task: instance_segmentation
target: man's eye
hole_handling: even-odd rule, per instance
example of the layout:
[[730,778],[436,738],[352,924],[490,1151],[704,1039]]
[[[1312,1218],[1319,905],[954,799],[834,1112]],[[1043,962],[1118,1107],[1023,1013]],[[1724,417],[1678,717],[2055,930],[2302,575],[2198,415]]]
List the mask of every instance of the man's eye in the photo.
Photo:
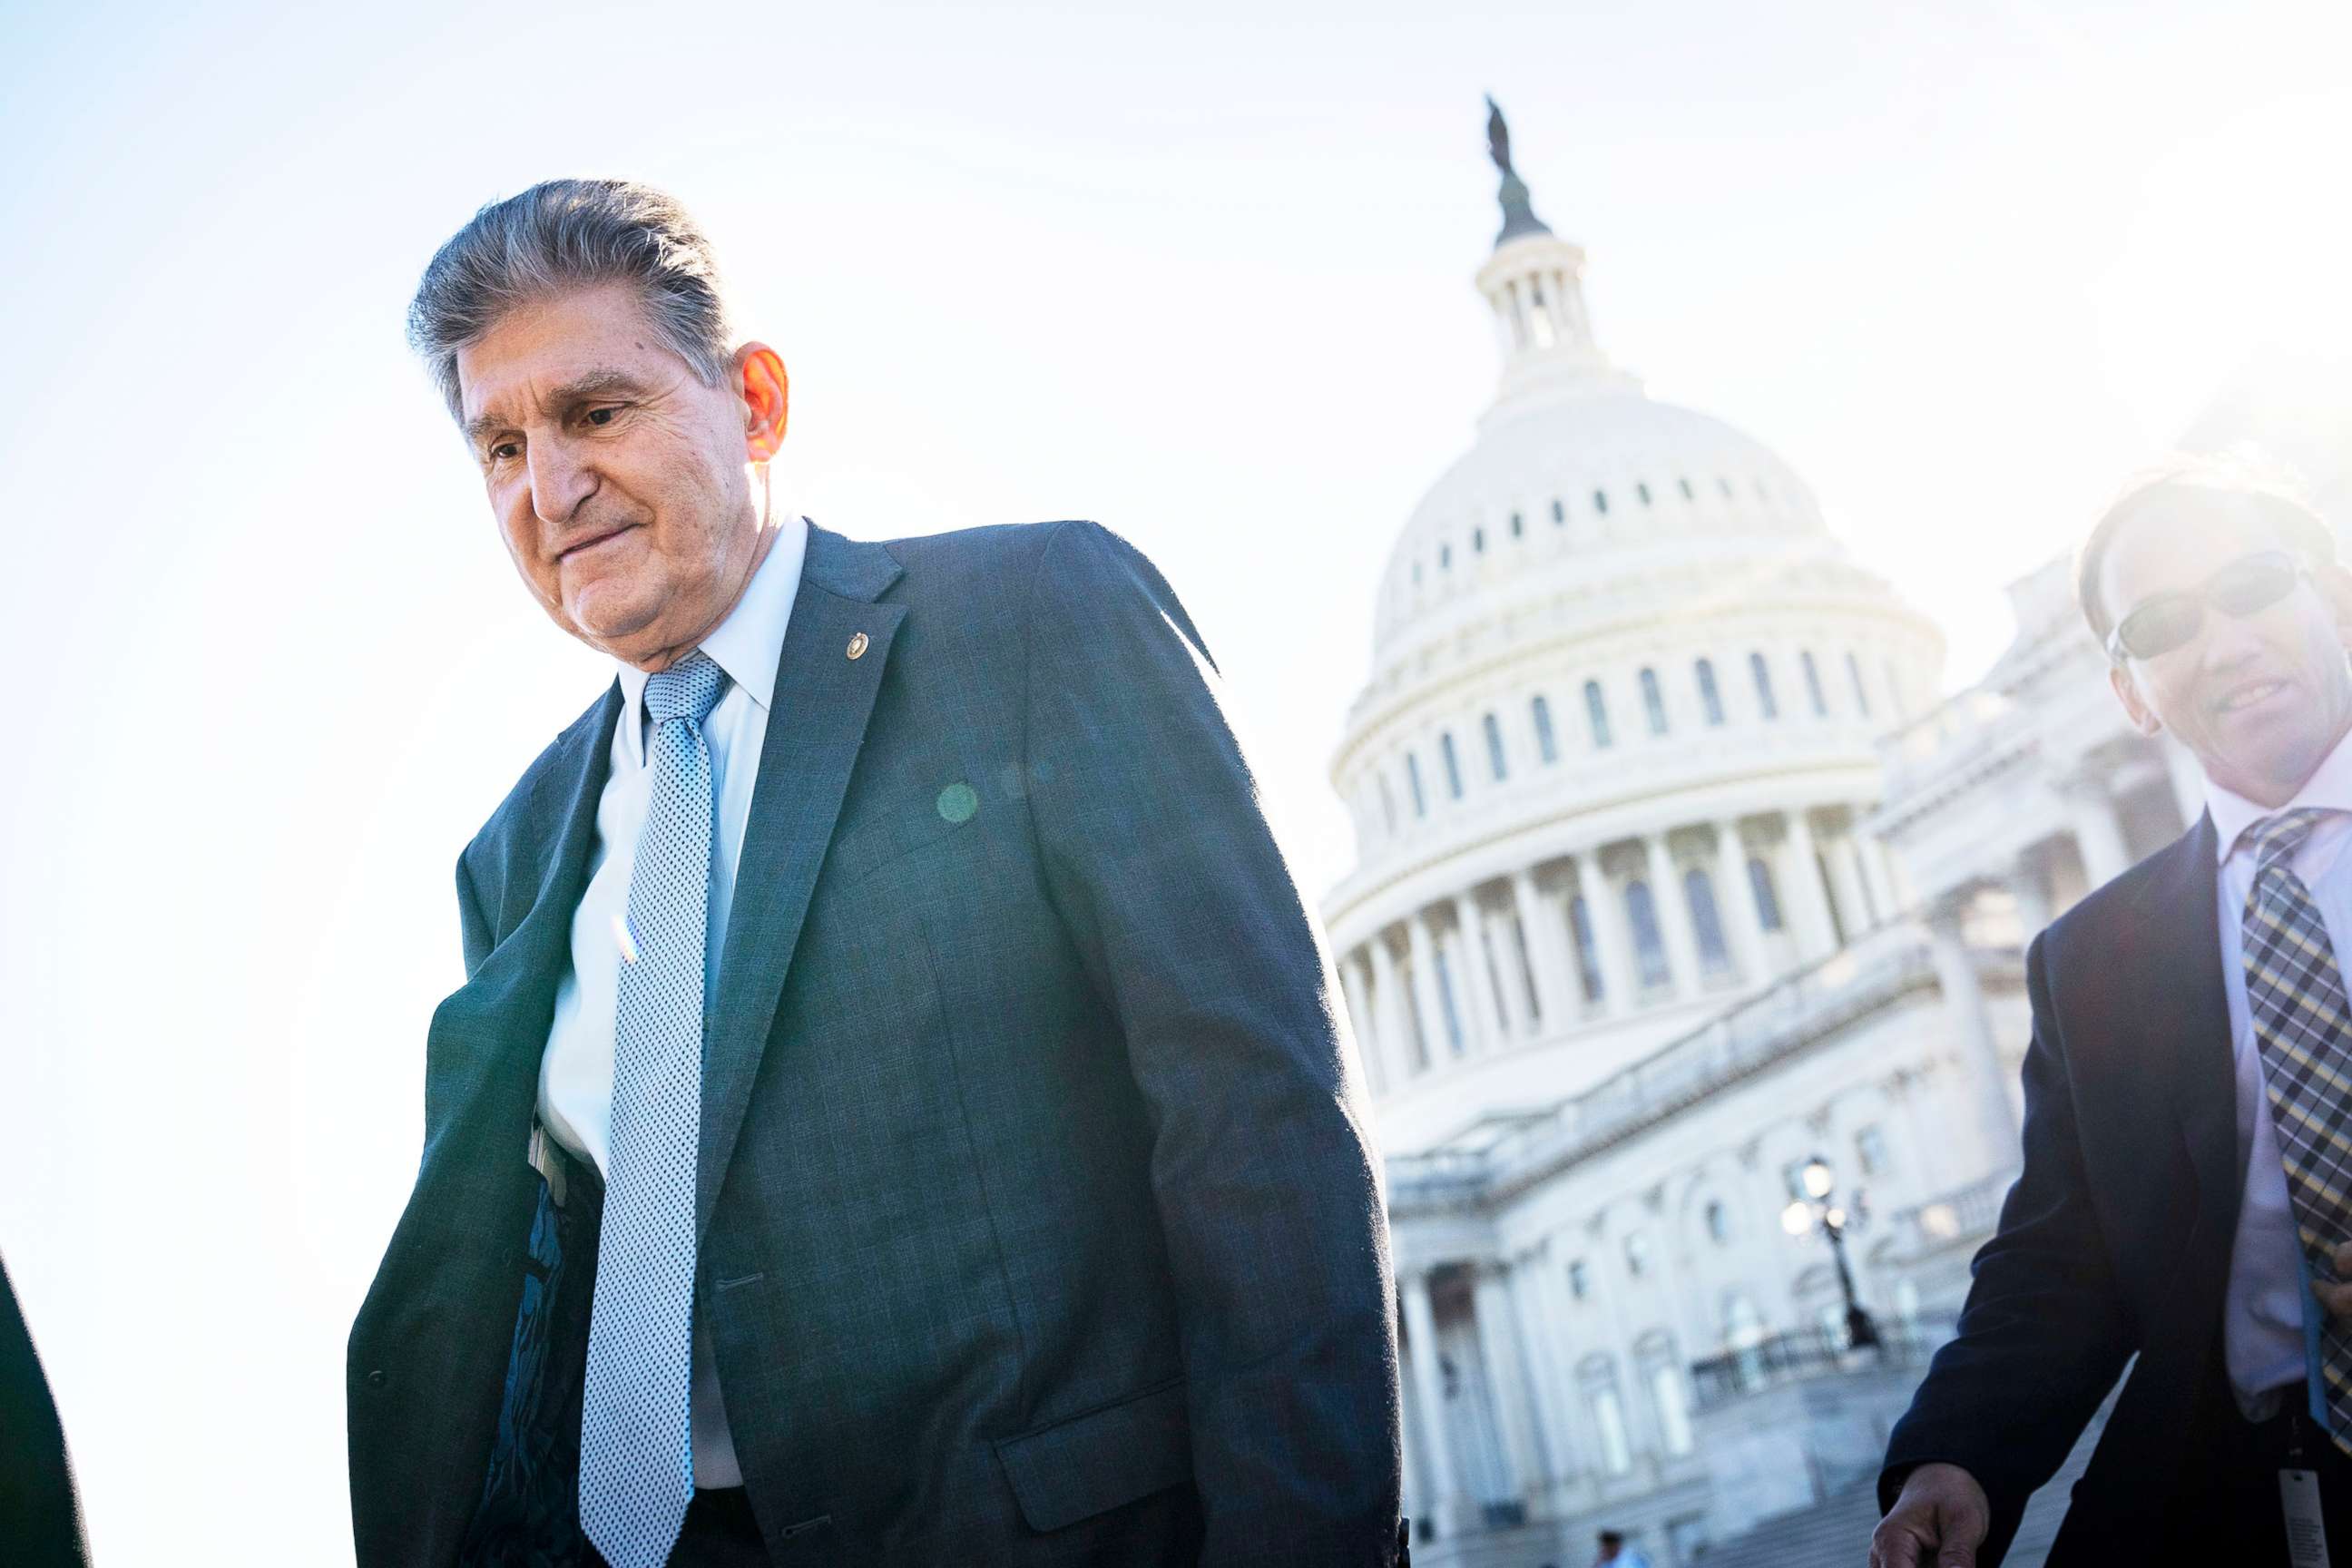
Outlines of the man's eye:
[[597,426],[607,426],[618,416],[619,408],[611,406],[592,408],[584,416],[585,422]]
[[509,461],[520,453],[520,443],[509,440],[494,444],[488,450],[488,456],[494,461]]

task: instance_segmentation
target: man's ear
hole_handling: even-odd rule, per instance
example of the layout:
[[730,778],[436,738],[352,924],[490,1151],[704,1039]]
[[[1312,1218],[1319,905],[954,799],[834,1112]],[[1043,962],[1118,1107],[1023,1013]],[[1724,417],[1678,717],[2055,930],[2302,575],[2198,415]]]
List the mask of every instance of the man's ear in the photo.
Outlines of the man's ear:
[[2163,730],[2162,722],[2139,691],[2126,665],[2110,662],[2109,672],[2111,688],[2124,709],[2132,726],[2145,737],[2153,738]]
[[756,342],[744,343],[733,358],[745,410],[746,461],[765,462],[773,460],[784,438],[789,413],[789,378],[780,356],[770,346]]
[[2334,617],[2339,640],[2348,650],[2352,650],[2352,572],[2337,562],[2325,562],[2315,564],[2311,570],[2314,583]]

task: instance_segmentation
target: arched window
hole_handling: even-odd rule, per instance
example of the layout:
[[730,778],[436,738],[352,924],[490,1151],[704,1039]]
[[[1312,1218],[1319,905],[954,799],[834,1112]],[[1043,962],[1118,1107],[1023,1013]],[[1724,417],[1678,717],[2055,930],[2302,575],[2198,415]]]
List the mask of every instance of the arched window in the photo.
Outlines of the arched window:
[[1551,517],[1556,525],[1563,525],[1565,521],[1565,507],[1561,500],[1555,499],[1550,503]]
[[1605,490],[1597,489],[1593,495],[1594,508],[1597,513],[1605,516],[1608,510],[1608,498]]
[[1485,545],[1485,537],[1483,528],[1474,528],[1472,534],[1472,540],[1474,553],[1483,553]]
[[1558,753],[1556,738],[1547,699],[1540,694],[1532,699],[1531,707],[1533,724],[1538,742],[1540,760],[1547,764],[1556,762]]
[[1509,514],[1509,527],[1511,535],[1514,539],[1523,537],[1524,528],[1524,520],[1521,512],[1516,510]]
[[1724,711],[1714,669],[1710,659],[1702,658],[1695,664],[1695,675],[1705,721],[1710,727],[1720,727],[1725,721]]
[[1654,735],[1664,735],[1667,730],[1667,719],[1659,681],[1654,668],[1644,668],[1639,673],[1639,682],[1650,732]]
[[1441,753],[1450,797],[1456,800],[1462,798],[1464,791],[1456,748],[1452,735],[1449,731],[1441,733]]
[[1811,650],[1802,650],[1801,654],[1801,667],[1812,712],[1817,717],[1826,717],[1828,712],[1824,693],[1814,656]]
[[1593,744],[1596,749],[1605,749],[1612,743],[1604,695],[1598,680],[1587,680],[1583,689]]
[[1590,910],[1585,899],[1578,894],[1569,901],[1569,917],[1579,969],[1579,979],[1584,1000],[1589,1003],[1598,1001],[1604,993]]
[[1771,871],[1763,858],[1752,857],[1747,860],[1747,876],[1759,924],[1768,933],[1783,930],[1783,920]]
[[1442,570],[1450,570],[1451,557],[1450,544],[1441,546],[1439,556],[1439,563]]
[[1408,752],[1406,756],[1407,775],[1415,817],[1420,818],[1426,816],[1426,799],[1416,754]]
[[1671,974],[1650,889],[1644,881],[1637,879],[1628,883],[1625,892],[1626,913],[1635,945],[1639,982],[1645,990],[1670,983]]
[[1392,833],[1396,826],[1396,817],[1393,793],[1386,774],[1380,773],[1377,776],[1379,793],[1385,826],[1388,831]]
[[1687,477],[1678,478],[1677,482],[1682,495],[1685,500],[1695,500],[1695,493],[1690,481]]
[[1851,649],[1843,657],[1857,710],[1864,718],[1871,717],[1871,706],[1869,697],[1856,657]]
[[1483,716],[1482,726],[1489,759],[1492,778],[1500,783],[1507,777],[1507,765],[1502,734],[1496,715],[1491,712]]
[[1645,507],[1653,503],[1650,490],[1645,481],[1638,482],[1636,487],[1638,500]]
[[1775,698],[1769,667],[1764,655],[1759,651],[1749,654],[1748,663],[1760,712],[1765,721],[1777,720],[1777,702]]
[[1689,909],[1703,971],[1712,974],[1727,973],[1732,967],[1711,879],[1704,868],[1693,867],[1685,871],[1683,879],[1685,900]]
[[1710,1239],[1718,1245],[1727,1245],[1730,1238],[1728,1214],[1725,1204],[1719,1199],[1711,1199],[1705,1205],[1704,1215],[1705,1226]]
[[1444,1026],[1450,1051],[1457,1057],[1464,1053],[1465,1037],[1457,1005],[1452,968],[1445,947],[1440,946],[1434,950],[1435,978]]

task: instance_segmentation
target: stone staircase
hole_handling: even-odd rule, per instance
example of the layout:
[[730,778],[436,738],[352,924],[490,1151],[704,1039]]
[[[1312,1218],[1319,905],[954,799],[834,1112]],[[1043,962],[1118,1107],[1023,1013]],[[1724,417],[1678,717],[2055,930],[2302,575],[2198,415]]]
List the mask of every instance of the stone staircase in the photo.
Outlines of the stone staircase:
[[[1811,1507],[1766,1521],[1744,1535],[1700,1548],[1690,1568],[1863,1568],[1868,1558],[1868,1541],[1879,1517],[1874,1478],[1832,1495]],[[2103,1409],[2049,1483],[2037,1491],[2027,1506],[2016,1537],[2004,1562],[2004,1568],[2041,1568],[2104,1425],[2106,1412]]]

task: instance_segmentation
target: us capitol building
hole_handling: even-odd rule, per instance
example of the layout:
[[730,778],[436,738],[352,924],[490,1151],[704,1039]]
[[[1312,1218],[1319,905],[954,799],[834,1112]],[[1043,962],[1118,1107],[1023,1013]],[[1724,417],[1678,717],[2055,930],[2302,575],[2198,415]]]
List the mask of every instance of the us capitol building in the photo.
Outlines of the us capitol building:
[[[1322,906],[1384,1150],[1401,1302],[1407,1503],[1424,1564],[1583,1564],[1599,1527],[1621,1528],[1663,1568],[1704,1562],[1860,1561],[1875,1509],[1867,1497],[1887,1432],[1953,1321],[2016,1163],[2025,938],[2093,887],[2173,837],[2203,806],[2194,763],[2125,726],[2058,560],[2011,589],[2019,636],[1980,684],[1945,699],[1940,633],[1832,537],[1803,479],[1765,447],[1717,418],[1656,401],[1601,351],[1580,289],[1584,252],[1538,219],[1494,120],[1505,225],[1475,282],[1494,314],[1503,373],[1471,448],[1434,483],[1395,541],[1378,592],[1370,674],[1351,704],[1330,777],[1353,816],[1359,858]],[[1835,1507],[1865,1522],[1824,1555],[1765,1551],[1774,1523]]]

